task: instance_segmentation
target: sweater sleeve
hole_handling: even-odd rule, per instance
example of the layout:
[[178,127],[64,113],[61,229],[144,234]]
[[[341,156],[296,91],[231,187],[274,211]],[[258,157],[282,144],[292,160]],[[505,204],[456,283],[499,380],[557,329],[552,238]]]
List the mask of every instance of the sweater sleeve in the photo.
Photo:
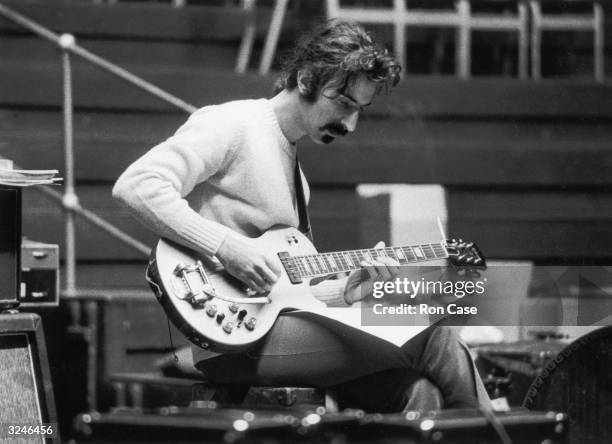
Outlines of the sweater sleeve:
[[343,278],[341,279],[328,279],[310,287],[311,294],[330,307],[345,307],[350,305],[345,302],[344,294],[347,278]]
[[206,180],[221,169],[225,168],[234,155],[240,126],[231,123],[231,116],[226,116],[215,107],[208,107],[195,112],[184,125],[170,138],[153,148],[127,168],[117,181],[113,189],[113,196],[123,202],[132,212],[139,219],[158,234],[190,247],[207,255],[214,255],[229,231],[228,227],[204,218],[190,207],[185,198],[197,184]]

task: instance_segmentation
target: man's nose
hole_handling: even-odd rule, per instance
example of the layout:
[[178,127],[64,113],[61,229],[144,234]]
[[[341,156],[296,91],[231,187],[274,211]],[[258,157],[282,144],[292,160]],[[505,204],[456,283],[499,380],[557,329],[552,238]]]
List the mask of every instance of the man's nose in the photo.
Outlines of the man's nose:
[[354,111],[343,119],[342,122],[348,132],[353,132],[356,128],[357,123],[359,118],[359,113],[358,111]]

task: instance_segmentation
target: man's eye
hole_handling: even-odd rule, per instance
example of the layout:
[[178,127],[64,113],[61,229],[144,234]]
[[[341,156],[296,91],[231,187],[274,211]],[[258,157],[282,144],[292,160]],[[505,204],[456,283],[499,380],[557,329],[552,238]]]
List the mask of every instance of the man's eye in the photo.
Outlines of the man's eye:
[[339,102],[342,107],[343,108],[347,109],[352,107],[350,103],[347,101],[343,100],[339,100]]

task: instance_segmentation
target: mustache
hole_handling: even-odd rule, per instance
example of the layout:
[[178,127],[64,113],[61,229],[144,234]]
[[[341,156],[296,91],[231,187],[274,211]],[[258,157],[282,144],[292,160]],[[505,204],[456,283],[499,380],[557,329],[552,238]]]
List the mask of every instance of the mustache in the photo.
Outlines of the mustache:
[[334,136],[345,136],[348,132],[347,128],[342,124],[338,123],[329,123],[319,128],[319,130],[323,132],[327,132]]

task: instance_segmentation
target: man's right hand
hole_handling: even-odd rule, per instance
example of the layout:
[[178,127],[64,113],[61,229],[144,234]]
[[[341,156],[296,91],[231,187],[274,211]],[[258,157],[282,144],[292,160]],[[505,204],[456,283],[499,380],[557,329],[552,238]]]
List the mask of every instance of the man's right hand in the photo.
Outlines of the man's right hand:
[[237,233],[229,233],[217,251],[216,255],[224,267],[226,271],[244,283],[252,290],[258,293],[268,292],[279,278],[281,271],[277,263],[259,250],[250,239]]

